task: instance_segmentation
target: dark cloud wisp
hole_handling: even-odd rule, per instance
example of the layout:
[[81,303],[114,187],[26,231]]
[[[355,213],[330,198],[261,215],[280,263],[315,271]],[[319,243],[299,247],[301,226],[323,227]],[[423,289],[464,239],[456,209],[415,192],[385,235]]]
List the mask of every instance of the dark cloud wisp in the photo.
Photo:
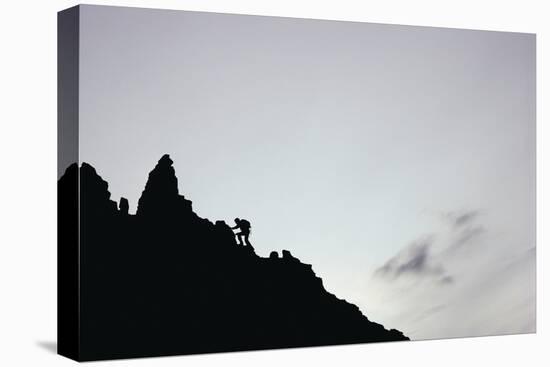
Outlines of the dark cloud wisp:
[[480,214],[480,210],[471,210],[467,211],[458,211],[445,213],[443,216],[452,226],[453,228],[458,229],[471,224]]
[[396,279],[408,275],[416,277],[427,277],[439,279],[442,284],[447,284],[452,283],[453,278],[446,274],[445,270],[441,264],[435,264],[431,255],[431,249],[433,245],[434,238],[430,236],[416,241],[412,243],[407,247],[391,258],[382,266],[375,271],[375,275],[389,279]]

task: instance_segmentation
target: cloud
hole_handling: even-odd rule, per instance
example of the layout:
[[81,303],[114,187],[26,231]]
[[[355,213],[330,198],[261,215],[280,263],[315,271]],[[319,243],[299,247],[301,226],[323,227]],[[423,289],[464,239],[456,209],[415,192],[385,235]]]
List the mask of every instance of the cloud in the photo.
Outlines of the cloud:
[[[449,285],[455,283],[455,277],[448,274],[447,264],[453,261],[452,257],[459,256],[451,253],[468,245],[475,245],[480,243],[479,239],[486,233],[486,227],[478,222],[481,215],[481,210],[463,210],[443,213],[441,217],[446,224],[450,225],[451,229],[442,229],[437,233],[417,239],[401,250],[383,265],[375,270],[375,275],[389,280],[393,280],[407,276],[422,278],[432,278],[438,280],[439,285]],[[442,239],[436,244],[436,237]],[[440,251],[433,251],[437,246]]]
[[536,319],[535,252],[533,244],[519,242],[514,238],[501,235],[508,228],[489,226],[485,220],[485,213],[479,210],[447,212],[441,215],[430,236],[425,236],[409,243],[374,271],[374,275],[368,285],[371,296],[376,295],[378,304],[376,308],[370,303],[371,313],[382,322],[402,330],[412,339],[426,339],[446,337],[456,337],[534,332]]
[[375,275],[384,277],[388,279],[397,279],[406,276],[412,276],[418,278],[423,278],[427,277],[439,279],[442,284],[449,284],[453,282],[453,278],[446,274],[445,270],[441,264],[435,263],[431,252],[434,242],[434,236],[428,236],[415,241],[391,258],[382,266],[375,270]]
[[482,212],[479,210],[470,210],[464,211],[456,211],[444,213],[442,217],[445,222],[450,225],[452,230],[449,234],[452,239],[449,241],[448,250],[453,250],[461,248],[468,244],[472,244],[479,243],[478,239],[485,234],[486,230],[485,226],[479,223]]
[[474,240],[482,236],[486,231],[483,226],[479,225],[480,226],[474,226],[465,228],[460,231],[452,242],[450,246],[452,248],[456,248],[461,247],[469,243],[475,243]]
[[470,210],[468,211],[458,211],[448,212],[443,214],[443,218],[450,223],[453,228],[458,229],[470,224],[481,215],[479,210]]
[[450,276],[451,275],[446,275],[441,278],[440,281],[443,284],[451,284],[455,282],[454,277]]

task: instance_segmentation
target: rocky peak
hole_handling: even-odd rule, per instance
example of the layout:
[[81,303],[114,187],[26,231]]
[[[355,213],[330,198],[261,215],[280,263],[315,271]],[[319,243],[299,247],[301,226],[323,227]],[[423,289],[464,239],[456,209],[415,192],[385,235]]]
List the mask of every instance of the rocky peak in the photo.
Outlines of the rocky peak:
[[173,165],[173,161],[168,154],[164,154],[161,158],[153,170],[149,174],[147,183],[138,202],[137,215],[153,215],[174,214],[173,211],[184,212],[191,212],[191,201],[185,199],[183,195],[179,195],[178,182]]
[[81,204],[85,207],[87,207],[89,203],[91,207],[95,208],[98,212],[109,211],[113,212],[117,210],[117,204],[111,200],[111,194],[108,189],[108,183],[98,175],[94,167],[87,163],[83,162],[80,169],[80,184],[81,188],[80,192]]

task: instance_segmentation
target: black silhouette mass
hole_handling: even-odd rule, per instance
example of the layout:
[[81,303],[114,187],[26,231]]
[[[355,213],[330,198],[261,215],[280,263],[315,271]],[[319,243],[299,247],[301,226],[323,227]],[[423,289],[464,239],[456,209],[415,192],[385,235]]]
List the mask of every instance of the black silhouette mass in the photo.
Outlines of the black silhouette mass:
[[192,202],[179,193],[177,178],[169,155],[164,155],[150,173],[134,216],[128,213],[129,201],[122,197],[118,204],[110,199],[108,185],[88,163],[70,165],[58,182],[59,246],[58,300],[59,304],[58,347],[59,353],[78,360],[89,360],[313,346],[388,341],[409,340],[399,330],[385,330],[382,325],[369,321],[356,306],[338,298],[324,289],[322,281],[313,271],[311,265],[303,263],[288,251],[273,252],[266,258],[257,255],[248,240],[251,225],[235,223],[246,243],[239,245],[231,227],[223,221],[212,222],[195,214],[192,209]]

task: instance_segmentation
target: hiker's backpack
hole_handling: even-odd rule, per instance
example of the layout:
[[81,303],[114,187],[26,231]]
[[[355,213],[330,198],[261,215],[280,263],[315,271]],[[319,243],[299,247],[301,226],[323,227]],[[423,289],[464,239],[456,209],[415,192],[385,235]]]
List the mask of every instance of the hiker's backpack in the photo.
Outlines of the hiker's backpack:
[[242,219],[241,219],[240,223],[240,227],[244,230],[250,230],[251,226],[250,222],[246,221],[248,220]]

